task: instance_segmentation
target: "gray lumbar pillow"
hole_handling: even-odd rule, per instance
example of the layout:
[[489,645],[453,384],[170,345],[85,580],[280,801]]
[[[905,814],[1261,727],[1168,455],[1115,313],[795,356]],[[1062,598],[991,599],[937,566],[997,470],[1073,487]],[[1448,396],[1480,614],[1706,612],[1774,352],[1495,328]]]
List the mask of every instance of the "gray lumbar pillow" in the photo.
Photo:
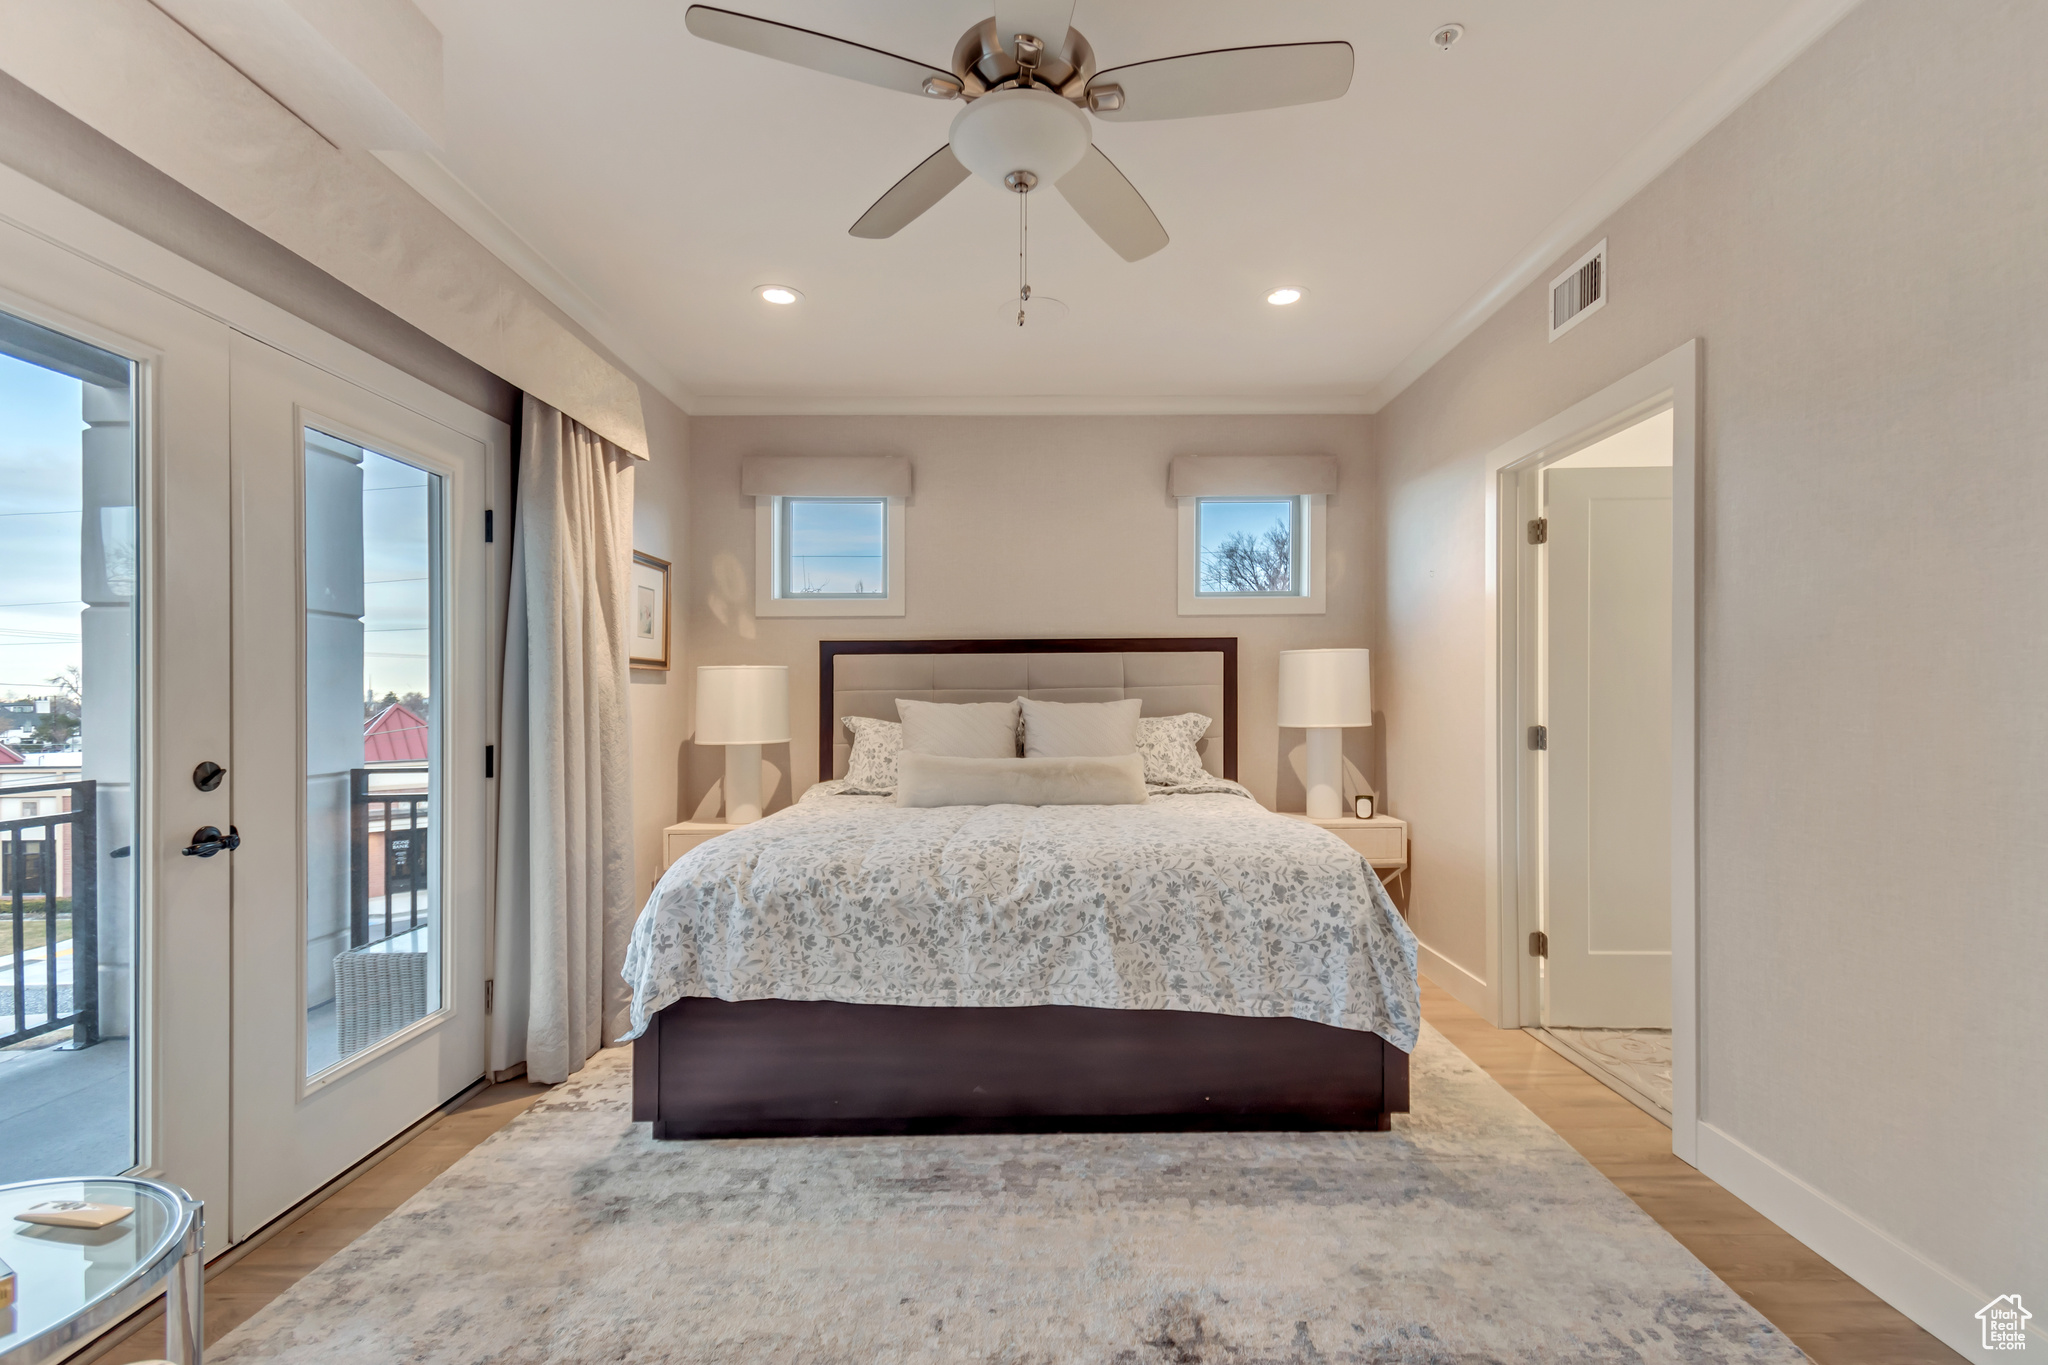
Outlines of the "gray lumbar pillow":
[[1092,703],[1063,703],[1020,698],[1026,757],[1057,758],[1137,754],[1137,730],[1142,701],[1137,699]]
[[974,805],[1106,805],[1143,803],[1147,798],[1143,759],[1135,754],[1118,757],[1040,758],[957,758],[925,754],[906,749],[899,757],[896,802],[901,807],[931,807]]
[[903,725],[902,750],[946,757],[1014,759],[1017,755],[1018,702],[940,703],[900,699],[896,703]]

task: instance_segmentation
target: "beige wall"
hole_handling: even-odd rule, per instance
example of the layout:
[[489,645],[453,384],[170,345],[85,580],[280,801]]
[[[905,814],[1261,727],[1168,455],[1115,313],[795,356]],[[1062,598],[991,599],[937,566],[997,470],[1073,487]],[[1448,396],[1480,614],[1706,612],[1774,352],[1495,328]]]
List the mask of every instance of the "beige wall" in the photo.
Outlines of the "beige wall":
[[[817,642],[822,639],[1119,635],[1236,635],[1240,640],[1240,778],[1266,803],[1302,807],[1300,777],[1284,768],[1274,697],[1279,648],[1370,644],[1374,637],[1374,472],[1365,417],[1179,418],[698,418],[691,421],[690,663],[783,662],[792,669],[793,742],[766,752],[784,776],[771,805],[785,804],[811,782],[816,774]],[[906,454],[914,465],[914,491],[906,514],[906,615],[900,618],[758,619],[754,616],[754,505],[739,492],[739,462],[754,454]],[[1177,509],[1166,491],[1167,463],[1174,454],[1335,454],[1342,461],[1340,491],[1330,499],[1328,613],[1320,616],[1182,617],[1176,613]],[[723,773],[723,750],[701,748],[690,757],[689,790],[692,806]],[[1351,733],[1347,753],[1369,774],[1374,731]],[[1302,734],[1291,732],[1285,743],[1298,750]]]
[[634,549],[671,562],[670,671],[634,669],[630,676],[636,898],[632,908],[634,916],[663,869],[661,830],[680,817],[689,729],[687,587],[690,495],[688,483],[690,460],[688,419],[671,403],[643,386],[642,395],[652,459],[637,463],[634,470]]
[[1545,343],[1543,288],[1527,291],[1378,415],[1387,555],[1382,704],[1389,715],[1391,807],[1416,822],[1413,921],[1424,941],[1483,978],[1483,463],[1485,453],[1694,336],[1705,350],[1701,620],[1700,928],[1704,1123],[1844,1209],[1945,1307],[1930,1328],[1952,1343],[1975,1339],[1960,1296],[2048,1284],[2048,1067],[2044,1067],[2048,784],[2048,578],[2041,510],[2048,493],[2048,217],[2048,5],[1870,0],[1587,239],[1611,238],[1612,302],[1558,342]]

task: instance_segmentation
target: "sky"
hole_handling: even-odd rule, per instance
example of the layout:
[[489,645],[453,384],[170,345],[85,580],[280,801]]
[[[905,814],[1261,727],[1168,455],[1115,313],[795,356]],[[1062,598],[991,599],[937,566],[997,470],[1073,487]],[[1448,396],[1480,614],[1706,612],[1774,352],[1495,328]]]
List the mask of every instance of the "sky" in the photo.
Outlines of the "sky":
[[368,451],[363,466],[364,583],[364,686],[378,700],[387,694],[430,693],[430,475],[400,461]]
[[81,467],[81,382],[0,353],[0,697],[50,695],[49,679],[79,663]]
[[791,522],[788,592],[821,591],[826,593],[886,595],[886,574],[882,552],[885,541],[886,504],[879,501],[837,501],[802,499],[789,504]]
[[1275,528],[1286,530],[1292,521],[1290,501],[1284,500],[1241,502],[1223,502],[1205,501],[1201,506],[1201,547],[1204,552],[1211,550],[1235,533],[1244,532],[1262,539],[1265,532]]

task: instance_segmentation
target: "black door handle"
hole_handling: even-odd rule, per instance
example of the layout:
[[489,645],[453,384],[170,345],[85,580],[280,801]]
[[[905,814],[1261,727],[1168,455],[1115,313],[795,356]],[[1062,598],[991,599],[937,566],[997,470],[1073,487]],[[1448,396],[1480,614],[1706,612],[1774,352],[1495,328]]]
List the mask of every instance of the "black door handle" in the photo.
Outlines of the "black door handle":
[[194,833],[191,844],[182,850],[183,856],[211,857],[222,851],[231,851],[239,847],[241,841],[236,827],[232,825],[224,837],[218,828],[210,825],[201,828]]

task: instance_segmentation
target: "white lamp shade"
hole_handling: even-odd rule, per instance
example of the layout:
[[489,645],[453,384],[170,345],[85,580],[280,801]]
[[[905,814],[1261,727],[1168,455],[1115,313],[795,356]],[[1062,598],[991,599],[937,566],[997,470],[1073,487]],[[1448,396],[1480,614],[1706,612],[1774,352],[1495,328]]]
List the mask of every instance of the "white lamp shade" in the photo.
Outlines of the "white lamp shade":
[[1278,726],[1289,728],[1363,727],[1372,725],[1369,649],[1321,649],[1284,651],[1279,654]]
[[699,666],[695,706],[696,743],[708,745],[773,744],[790,740],[789,671],[786,666],[745,665],[737,666]]

